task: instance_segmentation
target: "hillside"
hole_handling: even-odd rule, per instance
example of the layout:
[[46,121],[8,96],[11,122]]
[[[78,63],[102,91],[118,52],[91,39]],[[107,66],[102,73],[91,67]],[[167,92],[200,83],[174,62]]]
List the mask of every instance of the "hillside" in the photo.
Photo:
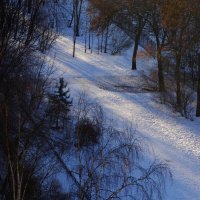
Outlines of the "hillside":
[[[72,40],[69,35],[63,34],[58,39],[48,59],[53,61],[56,67],[58,76],[62,75],[68,82],[71,90],[71,94],[74,100],[75,100],[78,93],[83,92],[93,101],[98,102],[103,108],[109,118],[114,120],[117,128],[122,128],[132,124],[136,130],[137,134],[141,137],[151,146],[156,157],[161,160],[168,163],[173,173],[173,183],[168,185],[167,190],[167,195],[166,199],[171,200],[198,200],[200,192],[200,130],[199,121],[196,117],[193,122],[184,118],[175,113],[169,108],[164,105],[159,104],[155,99],[155,93],[146,91],[142,76],[155,66],[155,60],[147,56],[138,56],[138,70],[133,72],[130,68],[131,60],[131,50],[128,50],[120,56],[112,56],[108,54],[97,54],[97,52],[89,53],[91,52],[84,53],[84,45],[82,42],[83,37],[78,38],[78,42],[76,48],[76,57],[72,59]],[[145,53],[140,47],[140,51],[145,55]]]

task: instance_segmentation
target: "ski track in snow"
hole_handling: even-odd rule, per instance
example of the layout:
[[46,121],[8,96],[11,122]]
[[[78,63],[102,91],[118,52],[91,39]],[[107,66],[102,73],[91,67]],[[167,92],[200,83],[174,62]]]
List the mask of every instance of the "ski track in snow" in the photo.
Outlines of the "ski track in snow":
[[[49,61],[55,55],[54,64],[58,70],[58,75],[62,74],[69,83],[71,90],[72,97],[74,98],[80,90],[85,91],[88,96],[102,106],[109,117],[113,117],[119,127],[125,124],[133,124],[136,128],[138,134],[145,138],[152,147],[157,158],[169,163],[173,174],[173,184],[168,186],[166,199],[173,200],[200,200],[200,122],[198,118],[193,121],[185,119],[174,113],[168,108],[155,102],[152,94],[138,90],[143,84],[142,78],[139,77],[140,73],[154,65],[155,60],[144,57],[139,57],[138,62],[139,70],[135,72],[129,69],[131,61],[131,51],[127,51],[123,56],[111,56],[107,54],[99,55],[95,52],[92,54],[88,53],[84,54],[84,45],[79,42],[76,46],[76,57],[72,59],[72,42],[68,37],[60,36],[54,46],[53,52],[49,57]],[[123,91],[123,87],[130,89],[130,91]]]

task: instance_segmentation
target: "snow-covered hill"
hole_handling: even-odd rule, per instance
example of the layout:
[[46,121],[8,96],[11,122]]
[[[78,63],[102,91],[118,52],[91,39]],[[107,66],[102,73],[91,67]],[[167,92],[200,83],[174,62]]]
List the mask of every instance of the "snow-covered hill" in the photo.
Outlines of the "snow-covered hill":
[[84,44],[79,40],[76,49],[76,57],[72,59],[72,40],[69,36],[61,35],[58,39],[49,58],[51,60],[56,54],[54,63],[59,72],[69,83],[72,97],[75,98],[78,92],[83,91],[94,101],[98,102],[104,109],[109,118],[113,118],[116,122],[116,126],[120,127],[130,124],[134,125],[139,135],[152,146],[155,156],[162,160],[170,165],[173,175],[173,184],[168,186],[166,199],[171,200],[200,200],[200,121],[196,119],[192,121],[185,119],[174,113],[167,107],[155,102],[153,93],[148,93],[145,89],[143,78],[141,78],[141,74],[145,73],[155,65],[155,60],[147,56],[140,56],[138,59],[138,70],[133,72],[130,68],[131,62],[131,49],[119,56],[113,56],[106,54],[98,54],[94,50],[92,55],[88,50],[88,53],[84,53]]

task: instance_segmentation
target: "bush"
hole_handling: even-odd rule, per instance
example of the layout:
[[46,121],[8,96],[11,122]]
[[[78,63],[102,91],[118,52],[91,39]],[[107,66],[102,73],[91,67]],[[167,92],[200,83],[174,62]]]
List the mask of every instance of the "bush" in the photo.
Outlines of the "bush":
[[85,147],[83,146],[88,147],[88,146],[98,144],[100,136],[101,136],[101,132],[100,127],[96,123],[91,121],[91,120],[86,118],[80,121],[76,124],[75,133],[77,137],[78,142],[77,145],[80,148]]
[[176,88],[174,84],[166,84],[166,92],[160,93],[160,100],[169,105],[173,108],[175,112],[179,112],[181,115],[182,116],[188,119],[193,120],[192,112],[193,112],[192,104],[194,100],[194,92],[189,88],[185,86],[186,87],[182,87],[181,92],[181,105],[177,105],[176,92]]
[[114,27],[112,32],[111,35],[111,40],[109,46],[110,50],[112,55],[120,54],[122,50],[130,48],[130,47],[132,43],[132,41],[126,34],[115,27]]

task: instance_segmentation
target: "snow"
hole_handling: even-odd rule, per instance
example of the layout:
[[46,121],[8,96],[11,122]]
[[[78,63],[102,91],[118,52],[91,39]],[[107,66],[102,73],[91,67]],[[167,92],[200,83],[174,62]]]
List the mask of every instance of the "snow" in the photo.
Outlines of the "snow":
[[57,39],[52,52],[49,56],[49,60],[54,62],[57,70],[57,75],[62,76],[68,81],[72,97],[75,98],[80,91],[84,91],[89,98],[101,105],[109,118],[113,118],[116,123],[116,127],[121,127],[132,124],[136,129],[138,134],[151,145],[155,156],[161,160],[169,164],[173,174],[173,184],[167,186],[167,200],[200,200],[200,120],[198,119],[191,121],[181,117],[166,106],[160,104],[154,100],[154,94],[146,91],[142,89],[144,85],[144,79],[140,76],[155,67],[156,61],[150,57],[140,48],[140,54],[138,58],[138,70],[133,72],[130,68],[131,64],[131,57],[132,49],[128,50],[121,55],[117,56],[112,56],[108,54],[97,54],[96,49],[91,55],[90,51],[84,54],[84,45],[79,37],[76,47],[76,57],[72,59],[72,38],[64,34]]

